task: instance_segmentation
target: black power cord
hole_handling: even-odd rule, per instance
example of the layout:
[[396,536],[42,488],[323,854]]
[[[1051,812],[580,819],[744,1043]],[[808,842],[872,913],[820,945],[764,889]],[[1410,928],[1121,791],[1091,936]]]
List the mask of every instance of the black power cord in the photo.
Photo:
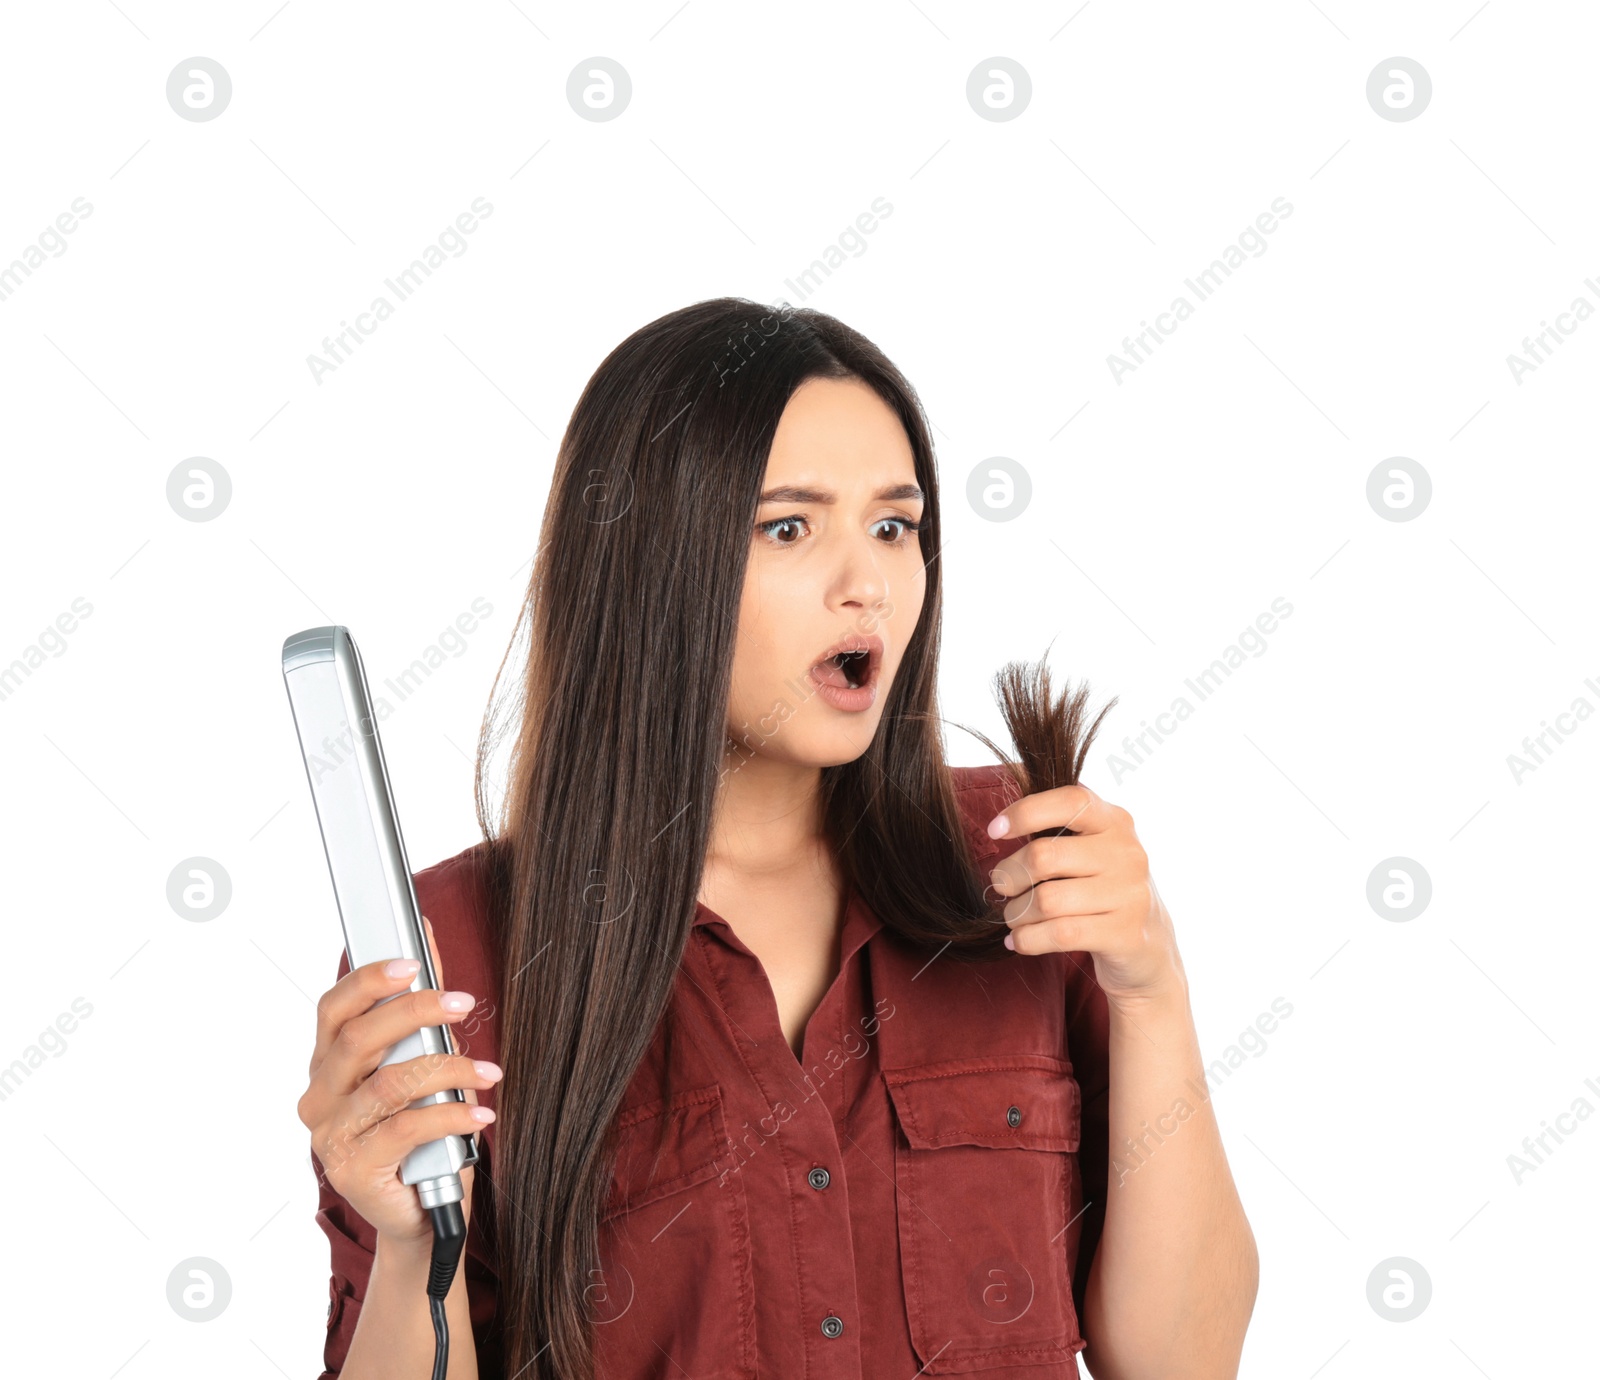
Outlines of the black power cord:
[[427,1289],[436,1341],[436,1352],[432,1380],[447,1380],[449,1341],[445,1302],[456,1273],[465,1242],[466,1227],[460,1201],[428,1209],[434,1232]]

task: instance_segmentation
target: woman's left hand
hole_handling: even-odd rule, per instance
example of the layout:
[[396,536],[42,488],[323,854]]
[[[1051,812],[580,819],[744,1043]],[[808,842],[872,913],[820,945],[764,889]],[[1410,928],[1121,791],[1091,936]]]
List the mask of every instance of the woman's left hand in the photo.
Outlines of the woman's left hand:
[[1171,921],[1150,875],[1147,856],[1135,833],[1131,815],[1081,784],[1028,794],[1009,806],[988,825],[990,837],[1017,837],[1057,827],[1071,827],[1075,835],[1035,837],[997,864],[990,875],[994,891],[1012,898],[1002,913],[1011,928],[1007,944],[1020,954],[1084,951],[1092,954],[1097,980],[1111,1002],[1138,1003],[1187,986]]

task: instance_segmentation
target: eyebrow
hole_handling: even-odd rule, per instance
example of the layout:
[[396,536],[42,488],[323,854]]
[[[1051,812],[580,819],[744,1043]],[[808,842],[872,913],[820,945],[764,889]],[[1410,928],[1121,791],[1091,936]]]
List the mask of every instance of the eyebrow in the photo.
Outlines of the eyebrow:
[[[837,501],[837,495],[828,490],[791,486],[783,486],[764,491],[760,497],[760,504],[779,503],[796,503],[830,505]],[[926,497],[917,484],[900,484],[882,488],[873,496],[873,500],[898,500],[921,501]]]

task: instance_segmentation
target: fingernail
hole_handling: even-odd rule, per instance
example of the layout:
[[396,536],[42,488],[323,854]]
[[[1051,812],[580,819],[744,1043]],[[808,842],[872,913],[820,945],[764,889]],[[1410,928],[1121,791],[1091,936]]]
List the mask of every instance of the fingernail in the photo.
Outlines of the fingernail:
[[471,1008],[476,999],[470,994],[462,991],[449,991],[441,994],[440,1001],[443,1008],[449,1011],[465,1011]]
[[474,1069],[481,1078],[496,1080],[502,1077],[502,1070],[494,1063],[487,1061],[474,1061]]
[[1004,940],[1004,946],[1011,950],[1015,951],[1014,933],[1008,932]]
[[495,1119],[495,1112],[487,1107],[475,1104],[471,1107],[470,1116],[477,1121],[486,1123],[491,1122]]
[[987,827],[987,833],[992,838],[999,838],[1005,836],[1009,830],[1009,821],[1006,814],[1002,813],[991,820]]
[[414,976],[420,967],[420,961],[411,959],[396,959],[388,962],[385,966],[386,975],[395,979]]

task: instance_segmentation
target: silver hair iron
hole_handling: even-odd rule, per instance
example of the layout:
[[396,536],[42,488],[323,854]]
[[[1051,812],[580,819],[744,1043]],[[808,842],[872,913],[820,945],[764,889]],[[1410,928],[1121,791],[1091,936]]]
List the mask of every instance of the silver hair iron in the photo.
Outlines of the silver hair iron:
[[[416,959],[421,965],[408,991],[438,988],[396,812],[361,657],[347,627],[326,625],[293,633],[282,644],[282,669],[334,889],[350,968],[393,958]],[[401,1162],[401,1182],[416,1186],[421,1204],[432,1215],[435,1237],[429,1284],[437,1341],[435,1376],[443,1377],[448,1348],[443,1306],[465,1240],[460,1169],[478,1162],[477,1143],[472,1136],[450,1135],[414,1148]],[[381,1066],[429,1055],[444,1059],[454,1052],[447,1027],[422,1027],[385,1051]],[[406,1105],[413,1107],[466,1099],[460,1089],[424,1095]]]

